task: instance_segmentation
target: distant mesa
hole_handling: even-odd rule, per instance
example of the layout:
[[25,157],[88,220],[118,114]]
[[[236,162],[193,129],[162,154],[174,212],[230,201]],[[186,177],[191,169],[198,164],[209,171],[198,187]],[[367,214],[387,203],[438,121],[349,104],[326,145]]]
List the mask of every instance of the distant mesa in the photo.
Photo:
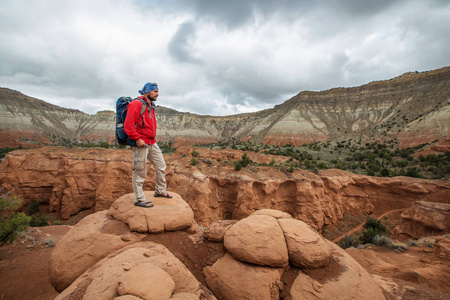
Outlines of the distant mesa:
[[[346,88],[336,88],[319,92],[304,91],[273,108],[257,112],[220,117],[206,116],[180,112],[164,107],[159,107],[157,116],[159,124],[157,135],[160,141],[173,140],[176,146],[188,144],[207,143],[233,139],[258,143],[277,145],[289,144],[296,146],[320,141],[358,139],[366,140],[389,139],[398,139],[402,147],[410,147],[439,140],[434,146],[437,152],[448,151],[450,147],[449,127],[450,111],[449,104],[450,66],[431,71],[419,73],[410,73],[388,80],[372,82],[358,87]],[[76,110],[62,108],[6,88],[0,88],[0,147],[31,147],[37,144],[69,145],[90,142],[98,143],[103,142],[114,143],[115,112],[102,111],[92,116]]]

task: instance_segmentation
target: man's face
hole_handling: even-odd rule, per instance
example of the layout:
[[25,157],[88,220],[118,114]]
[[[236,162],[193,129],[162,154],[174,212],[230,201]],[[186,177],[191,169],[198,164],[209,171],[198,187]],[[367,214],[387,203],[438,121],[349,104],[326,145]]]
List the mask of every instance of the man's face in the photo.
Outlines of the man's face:
[[157,89],[153,90],[145,94],[146,98],[150,101],[156,101],[158,96],[159,96],[159,91],[160,90]]

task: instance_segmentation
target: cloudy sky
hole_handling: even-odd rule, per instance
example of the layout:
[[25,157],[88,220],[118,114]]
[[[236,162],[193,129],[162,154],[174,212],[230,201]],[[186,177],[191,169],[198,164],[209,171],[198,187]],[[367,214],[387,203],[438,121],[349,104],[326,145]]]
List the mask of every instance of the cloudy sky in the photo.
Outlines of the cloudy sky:
[[334,0],[326,1],[294,0],[38,0],[0,0],[0,86],[17,90],[27,95],[67,108],[75,108],[90,114],[103,110],[115,110],[115,100],[120,96],[137,96],[137,92],[147,81],[158,82],[160,94],[157,104],[185,112],[220,116],[255,111],[272,107],[305,90],[318,91],[338,87],[349,87],[361,85],[371,81],[389,79],[410,71],[426,71],[450,65],[450,0]]

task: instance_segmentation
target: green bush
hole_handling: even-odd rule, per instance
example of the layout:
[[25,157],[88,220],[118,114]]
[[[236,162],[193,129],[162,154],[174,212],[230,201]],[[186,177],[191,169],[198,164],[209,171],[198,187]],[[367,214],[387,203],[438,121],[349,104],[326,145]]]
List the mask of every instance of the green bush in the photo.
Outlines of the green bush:
[[101,142],[99,146],[103,148],[109,148],[110,146],[108,142]]
[[346,249],[351,247],[355,247],[359,246],[360,243],[359,240],[352,235],[347,235],[349,236],[344,236],[344,237],[340,242],[339,240],[338,244],[341,248]]
[[365,230],[362,232],[362,236],[360,238],[361,243],[363,244],[370,243],[374,243],[375,240],[377,236],[382,236],[386,231],[387,233],[387,229],[381,222],[381,221],[376,219],[371,216],[366,219],[366,221],[364,225]]
[[378,234],[378,233],[375,229],[371,228],[370,228],[363,231],[361,237],[360,236],[360,241],[362,244],[373,243],[375,239],[375,238]]
[[195,166],[197,163],[198,162],[196,158],[194,157],[192,157],[190,162],[192,166]]
[[21,212],[16,211],[21,207],[22,201],[14,197],[10,197],[2,196],[0,200],[0,242],[9,243],[13,242],[19,233],[27,229],[30,221],[30,217]]
[[241,170],[242,166],[241,162],[239,161],[238,160],[235,164],[235,170],[237,171]]
[[248,165],[253,163],[253,162],[247,155],[247,153],[243,152],[245,153],[241,156],[241,160],[239,161],[242,166],[243,167],[249,166]]
[[37,216],[33,215],[31,218],[30,223],[29,221],[29,226],[34,227],[43,227],[48,225],[48,221],[46,217],[44,216]]
[[383,168],[380,173],[381,176],[384,177],[388,177],[390,174],[390,172],[387,168]]
[[38,201],[36,200],[34,201],[33,202],[29,204],[29,215],[34,215],[39,213],[40,211],[40,205]]
[[195,150],[194,149],[191,153],[191,156],[194,157],[198,157],[199,156],[199,152]]

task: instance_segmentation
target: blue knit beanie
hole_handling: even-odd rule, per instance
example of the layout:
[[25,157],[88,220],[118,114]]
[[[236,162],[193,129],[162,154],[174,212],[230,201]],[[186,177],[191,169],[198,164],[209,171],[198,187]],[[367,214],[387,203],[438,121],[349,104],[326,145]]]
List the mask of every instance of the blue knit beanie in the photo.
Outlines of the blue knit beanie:
[[146,83],[142,89],[143,90],[139,90],[139,92],[141,95],[145,95],[144,94],[156,89],[158,89],[158,85],[156,83],[152,83],[148,82],[150,83]]

